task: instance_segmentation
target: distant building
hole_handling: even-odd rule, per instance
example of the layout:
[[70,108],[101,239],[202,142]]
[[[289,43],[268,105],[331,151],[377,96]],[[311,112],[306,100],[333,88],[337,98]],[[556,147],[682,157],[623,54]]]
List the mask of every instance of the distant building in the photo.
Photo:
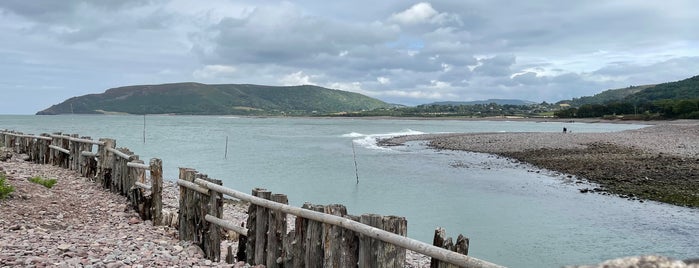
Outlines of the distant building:
[[562,103],[558,105],[561,107],[559,108],[570,108],[571,105],[566,103]]

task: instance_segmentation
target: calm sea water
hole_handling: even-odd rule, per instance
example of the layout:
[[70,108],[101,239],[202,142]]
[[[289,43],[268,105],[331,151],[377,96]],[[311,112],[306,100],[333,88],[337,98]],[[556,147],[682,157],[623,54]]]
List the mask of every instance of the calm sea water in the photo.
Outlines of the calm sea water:
[[[319,204],[344,203],[351,214],[373,213],[404,216],[408,219],[408,236],[430,243],[435,227],[445,227],[448,235],[456,237],[460,232],[471,239],[470,256],[513,267],[558,267],[562,265],[593,263],[606,259],[639,254],[658,254],[679,258],[699,257],[699,210],[648,202],[641,203],[604,195],[579,193],[580,186],[553,172],[530,172],[533,167],[485,154],[431,150],[419,142],[410,143],[406,146],[383,148],[376,146],[375,138],[395,135],[454,132],[560,132],[564,126],[575,132],[608,132],[643,127],[639,125],[608,124],[465,121],[274,118],[250,118],[203,116],[146,116],[146,143],[143,142],[144,117],[138,116],[8,116],[0,116],[0,128],[37,134],[54,132],[75,133],[96,138],[106,137],[116,139],[118,147],[127,147],[146,160],[155,157],[163,159],[166,179],[176,179],[178,167],[189,167],[224,181],[225,186],[246,192],[255,187],[267,188],[273,192],[287,194],[291,204],[299,206],[305,201]],[[359,180],[357,185],[353,155],[355,146]],[[228,136],[228,157],[224,158],[226,146]]]

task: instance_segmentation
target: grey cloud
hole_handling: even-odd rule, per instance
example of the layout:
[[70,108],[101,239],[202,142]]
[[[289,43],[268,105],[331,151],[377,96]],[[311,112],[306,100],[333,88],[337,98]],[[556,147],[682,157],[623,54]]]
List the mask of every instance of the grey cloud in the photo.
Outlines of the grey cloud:
[[492,58],[488,58],[478,61],[482,64],[476,67],[473,71],[476,73],[481,74],[487,76],[508,76],[512,74],[511,66],[516,63],[516,57],[513,55],[498,55]]

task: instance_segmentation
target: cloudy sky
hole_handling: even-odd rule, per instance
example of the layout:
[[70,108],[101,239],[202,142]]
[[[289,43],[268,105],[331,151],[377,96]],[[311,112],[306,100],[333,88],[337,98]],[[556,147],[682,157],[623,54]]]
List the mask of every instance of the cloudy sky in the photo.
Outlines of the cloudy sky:
[[67,0],[1,0],[0,7],[0,114],[31,114],[74,96],[103,92],[108,88],[138,84],[156,84],[191,81],[205,83],[247,83],[271,85],[311,84],[365,94],[388,102],[413,105],[446,100],[461,101],[494,98],[512,98],[549,102],[598,93],[605,89],[679,80],[699,74],[699,5],[693,0],[645,1],[641,0],[588,1],[533,0],[521,1],[489,0],[382,1],[370,0],[337,1],[211,0],[129,0],[107,1]]

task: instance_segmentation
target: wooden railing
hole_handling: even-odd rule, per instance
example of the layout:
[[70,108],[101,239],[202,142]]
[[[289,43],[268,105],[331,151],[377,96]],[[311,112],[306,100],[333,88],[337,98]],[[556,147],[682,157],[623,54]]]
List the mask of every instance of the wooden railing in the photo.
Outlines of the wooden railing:
[[[455,245],[440,227],[435,233],[435,246],[406,237],[407,223],[403,217],[366,214],[359,216],[349,215],[343,205],[315,205],[308,203],[299,208],[288,205],[288,198],[282,194],[274,194],[264,189],[254,189],[251,195],[224,187],[220,180],[213,179],[192,169],[180,167],[179,178],[176,182],[180,186],[179,207],[176,223],[181,240],[193,241],[202,248],[207,258],[214,261],[220,261],[220,248],[223,230],[229,230],[239,234],[237,260],[255,264],[263,264],[267,267],[403,267],[405,263],[406,249],[432,257],[432,267],[503,267],[492,263],[467,256],[468,248],[468,239],[460,235]],[[37,136],[2,130],[0,134],[0,145],[29,156],[29,161],[41,164],[50,164],[77,171],[84,177],[91,178],[106,189],[127,197],[143,220],[152,220],[154,225],[172,223],[163,219],[162,200],[162,160],[153,157],[147,165],[126,148],[116,148],[116,141],[112,139],[93,140],[89,137],[78,138],[78,135],[44,134]],[[223,205],[224,195],[250,203],[246,225],[239,226],[232,222],[223,220]],[[288,214],[296,216],[293,230],[287,230],[287,218]],[[232,249],[228,247],[227,262],[232,262]],[[146,183],[146,171],[150,172],[150,185]]]
[[[111,191],[127,197],[131,204],[139,214],[143,220],[152,220],[154,224],[160,224],[162,220],[162,163],[160,159],[152,158],[148,166],[126,148],[115,149],[116,141],[109,139],[93,140],[89,137],[80,137],[76,134],[66,135],[59,133],[35,135],[4,131],[0,134],[0,144],[8,148],[12,148],[14,152],[28,155],[28,161],[40,164],[49,164],[76,171],[84,177],[92,179]],[[146,170],[150,171],[150,178],[151,186],[146,184]],[[95,144],[98,148],[95,152]]]

